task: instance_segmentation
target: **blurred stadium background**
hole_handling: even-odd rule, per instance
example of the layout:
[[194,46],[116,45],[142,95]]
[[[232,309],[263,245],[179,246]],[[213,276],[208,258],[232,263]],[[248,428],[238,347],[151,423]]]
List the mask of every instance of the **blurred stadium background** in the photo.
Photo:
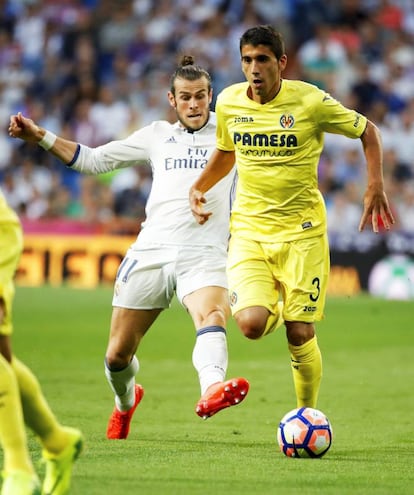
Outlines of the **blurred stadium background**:
[[[386,187],[398,223],[391,234],[358,233],[365,179],[365,167],[359,142],[328,134],[319,168],[320,186],[326,200],[332,255],[331,294],[350,295],[379,286],[385,297],[414,298],[414,282],[411,275],[414,253],[414,2],[410,0],[169,0],[66,0],[59,2],[47,0],[0,0],[0,121],[4,130],[0,134],[0,187],[22,220],[26,236],[26,247],[17,280],[21,285],[60,284],[64,282],[89,287],[111,282],[118,261],[137,232],[144,215],[144,207],[151,185],[151,170],[141,167],[99,177],[82,176],[64,167],[43,150],[8,138],[7,129],[10,114],[20,111],[54,132],[91,146],[122,137],[155,119],[173,119],[166,97],[170,76],[182,54],[192,54],[212,75],[215,95],[225,86],[244,79],[239,66],[238,39],[245,29],[258,23],[270,23],[284,34],[289,62],[285,77],[304,79],[325,89],[345,104],[366,114],[382,130]],[[378,277],[372,282],[370,277],[374,264],[392,255],[388,277]],[[394,284],[396,277],[398,289],[382,290]]]

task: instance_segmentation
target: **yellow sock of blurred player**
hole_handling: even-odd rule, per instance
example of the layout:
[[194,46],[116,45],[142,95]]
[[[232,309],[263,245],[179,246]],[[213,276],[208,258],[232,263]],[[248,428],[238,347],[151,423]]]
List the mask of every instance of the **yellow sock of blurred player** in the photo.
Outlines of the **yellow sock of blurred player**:
[[291,355],[291,365],[295,390],[297,399],[297,407],[311,407],[316,408],[322,374],[322,359],[316,336],[301,346],[294,346],[290,344],[288,345]]
[[30,473],[34,473],[27,446],[27,439],[18,385],[14,371],[8,361],[0,354],[0,443],[3,449],[4,455],[4,472],[17,471],[22,471]]
[[26,423],[40,439],[44,448],[51,453],[59,453],[66,447],[69,439],[67,432],[57,420],[50,408],[42,392],[39,382],[29,368],[16,358],[13,358],[12,366],[15,371],[20,390],[24,416]]

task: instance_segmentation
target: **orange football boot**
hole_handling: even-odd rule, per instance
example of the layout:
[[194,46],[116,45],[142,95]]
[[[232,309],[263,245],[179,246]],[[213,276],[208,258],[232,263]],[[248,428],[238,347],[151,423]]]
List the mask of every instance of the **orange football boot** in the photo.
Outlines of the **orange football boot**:
[[142,386],[136,383],[135,388],[135,403],[129,410],[125,411],[120,411],[115,407],[109,419],[107,430],[107,439],[126,439],[129,433],[131,420],[136,408],[142,399],[144,394],[144,390]]
[[228,380],[224,382],[219,382],[210,386],[197,403],[195,411],[201,418],[206,419],[212,416],[223,409],[238,404],[243,401],[247,394],[249,389],[249,382],[245,379],[240,377]]

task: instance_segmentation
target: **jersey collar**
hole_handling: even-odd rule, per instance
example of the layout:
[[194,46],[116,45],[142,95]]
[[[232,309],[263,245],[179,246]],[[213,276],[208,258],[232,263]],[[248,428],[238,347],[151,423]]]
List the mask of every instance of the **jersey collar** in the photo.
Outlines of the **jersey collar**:
[[216,124],[216,117],[215,112],[210,111],[208,120],[204,126],[196,131],[191,131],[184,127],[180,121],[176,121],[173,125],[174,129],[180,130],[182,132],[192,134],[197,134],[211,127],[215,128]]

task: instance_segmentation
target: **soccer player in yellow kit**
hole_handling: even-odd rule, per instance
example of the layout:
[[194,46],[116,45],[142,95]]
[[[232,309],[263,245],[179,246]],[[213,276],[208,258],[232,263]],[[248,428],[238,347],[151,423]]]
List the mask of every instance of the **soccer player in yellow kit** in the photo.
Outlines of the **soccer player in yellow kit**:
[[257,26],[247,30],[240,39],[241,66],[247,81],[230,86],[218,95],[216,107],[217,121],[217,147],[202,173],[190,190],[191,209],[199,224],[205,223],[210,215],[204,194],[231,169],[233,162],[237,162],[238,184],[231,216],[231,234],[227,268],[232,312],[241,331],[248,339],[258,339],[284,323],[291,357],[291,365],[298,407],[316,407],[322,374],[322,359],[315,332],[315,322],[323,318],[326,291],[330,264],[325,204],[318,187],[317,169],[325,132],[341,134],[353,139],[360,138],[367,163],[367,186],[360,226],[360,231],[371,221],[374,232],[378,232],[378,218],[388,230],[394,221],[383,186],[382,149],[378,128],[364,116],[346,108],[327,93],[303,81],[281,79],[287,63],[283,39],[271,26]]
[[[72,466],[82,448],[83,440],[81,432],[76,429],[63,426],[58,422],[43,395],[38,381],[31,371],[12,353],[11,344],[12,322],[12,305],[14,294],[14,284],[13,280],[23,246],[22,230],[18,217],[8,205],[0,189],[0,445],[4,452],[3,481],[1,488],[1,495],[62,495],[67,494],[70,486]],[[25,424],[30,427],[39,439],[43,448],[42,456],[46,464],[46,474],[41,488],[39,480],[30,457],[25,429]]]

